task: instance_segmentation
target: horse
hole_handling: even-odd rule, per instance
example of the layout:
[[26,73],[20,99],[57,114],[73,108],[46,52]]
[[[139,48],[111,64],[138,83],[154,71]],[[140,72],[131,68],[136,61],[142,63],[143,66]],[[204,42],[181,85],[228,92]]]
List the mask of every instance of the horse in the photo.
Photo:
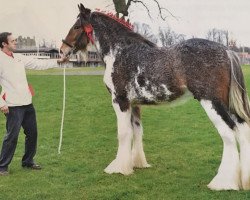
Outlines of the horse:
[[[142,104],[159,104],[165,102],[171,102],[189,93],[199,102],[217,130],[223,141],[223,152],[221,162],[217,174],[207,186],[213,190],[250,190],[250,110],[249,101],[239,60],[236,54],[221,44],[203,39],[196,38],[187,40],[167,48],[159,47],[133,31],[131,25],[109,14],[98,11],[92,11],[81,4],[77,6],[80,12],[76,21],[70,29],[60,48],[61,57],[65,58],[78,50],[86,50],[87,46],[92,43],[105,64],[104,82],[112,98],[112,105],[117,117],[118,141],[118,148],[116,157],[105,169],[106,174],[119,173],[130,176],[134,168],[150,168],[145,156],[142,137],[143,133],[140,110]],[[239,144],[239,151],[236,145]]]

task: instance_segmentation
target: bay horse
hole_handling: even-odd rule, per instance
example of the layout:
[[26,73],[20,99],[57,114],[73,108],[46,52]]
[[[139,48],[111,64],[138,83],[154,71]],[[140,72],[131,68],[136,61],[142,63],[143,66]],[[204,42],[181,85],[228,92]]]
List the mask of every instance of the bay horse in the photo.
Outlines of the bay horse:
[[[69,31],[60,49],[62,59],[74,52],[87,49],[88,44],[93,43],[106,65],[104,77],[104,81],[112,97],[112,104],[117,117],[118,133],[118,149],[116,157],[105,169],[105,173],[120,173],[126,175],[132,174],[134,168],[145,168],[150,167],[144,153],[142,139],[143,132],[140,111],[140,104],[156,104],[166,101],[170,102],[182,96],[187,92],[191,93],[194,99],[198,100],[217,130],[223,141],[223,155],[217,174],[208,185],[209,189],[218,190],[250,190],[250,107],[242,71],[237,55],[222,45],[214,42],[202,39],[190,39],[167,48],[161,48],[131,30],[131,26],[123,21],[112,16],[98,11],[93,12],[81,4],[77,6],[80,12],[75,23]],[[239,151],[236,144],[239,143]]]

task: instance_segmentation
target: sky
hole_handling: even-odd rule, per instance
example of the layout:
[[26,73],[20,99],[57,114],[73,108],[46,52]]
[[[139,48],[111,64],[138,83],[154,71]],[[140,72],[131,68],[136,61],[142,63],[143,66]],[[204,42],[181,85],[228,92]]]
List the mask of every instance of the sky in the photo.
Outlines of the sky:
[[[150,9],[152,18],[149,18],[147,13],[143,6],[139,4],[131,4],[130,17],[131,22],[148,23],[155,33],[157,32],[159,27],[169,27],[177,33],[186,35],[187,38],[196,37],[200,37],[205,38],[207,31],[213,28],[228,30],[230,38],[237,40],[237,46],[250,46],[250,0],[158,0],[162,7],[167,8],[175,17],[171,16],[168,12],[163,13],[167,17],[165,21],[161,20],[158,14],[157,6],[153,0],[142,0]],[[114,11],[112,0],[22,0],[18,1],[10,0],[0,0],[1,9],[0,22],[0,32],[7,31],[11,32],[16,36],[20,35],[32,37],[35,36],[38,41],[44,38],[49,42],[54,41],[59,47],[62,40],[66,35],[68,31],[75,21],[78,14],[77,4],[82,3],[87,7],[93,10],[96,8],[109,11]]]

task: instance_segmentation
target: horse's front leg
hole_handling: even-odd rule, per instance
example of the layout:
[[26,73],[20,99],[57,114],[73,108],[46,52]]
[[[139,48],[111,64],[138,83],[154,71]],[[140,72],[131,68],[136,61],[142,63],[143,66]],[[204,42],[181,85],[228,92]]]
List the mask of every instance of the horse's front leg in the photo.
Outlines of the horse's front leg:
[[147,163],[145,154],[143,148],[143,131],[141,119],[140,108],[139,106],[132,106],[132,114],[131,121],[133,129],[134,136],[133,139],[132,154],[133,166],[137,168],[147,168],[151,166]]
[[115,160],[114,160],[108,165],[104,171],[109,174],[114,173],[120,173],[125,175],[129,175],[133,172],[133,168],[131,150],[131,144],[133,136],[133,132],[131,124],[131,107],[129,103],[127,102],[123,102],[119,101],[119,104],[116,99],[113,98],[112,104],[115,111],[116,112],[118,129],[118,140],[119,144],[117,154]]

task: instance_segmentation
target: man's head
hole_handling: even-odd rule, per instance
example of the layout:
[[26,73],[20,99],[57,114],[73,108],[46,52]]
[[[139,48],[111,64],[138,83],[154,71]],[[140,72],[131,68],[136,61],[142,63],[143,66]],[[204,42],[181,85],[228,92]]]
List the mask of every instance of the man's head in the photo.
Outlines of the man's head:
[[16,44],[17,44],[16,40],[12,35],[12,33],[7,32],[4,32],[0,33],[0,48],[3,50],[14,52],[12,51],[16,50]]

